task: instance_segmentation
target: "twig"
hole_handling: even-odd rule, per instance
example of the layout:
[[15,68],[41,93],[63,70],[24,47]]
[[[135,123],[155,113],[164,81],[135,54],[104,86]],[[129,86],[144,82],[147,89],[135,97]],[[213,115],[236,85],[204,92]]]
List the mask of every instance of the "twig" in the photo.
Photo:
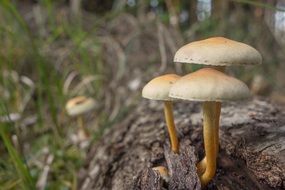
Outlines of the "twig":
[[50,170],[50,165],[52,164],[54,157],[51,153],[50,155],[48,155],[45,166],[44,165],[43,171],[37,182],[36,186],[38,190],[44,190],[47,182],[47,178]]
[[90,83],[96,80],[98,80],[102,77],[98,75],[90,75],[85,77],[84,77],[82,81],[74,88],[73,89],[70,93],[70,94],[75,95],[79,93],[77,92],[81,92],[84,86],[87,86],[88,87]]
[[73,71],[69,74],[68,74],[67,78],[64,82],[63,88],[63,92],[64,94],[68,94],[68,91],[70,90],[68,90],[71,83],[75,78],[78,74],[78,72],[74,71]]
[[162,29],[162,24],[158,21],[157,20],[157,25],[158,35],[157,33],[158,38],[158,42],[160,54],[161,60],[161,65],[159,69],[160,72],[162,72],[166,70],[167,66],[167,59],[166,54],[165,43],[163,38]]

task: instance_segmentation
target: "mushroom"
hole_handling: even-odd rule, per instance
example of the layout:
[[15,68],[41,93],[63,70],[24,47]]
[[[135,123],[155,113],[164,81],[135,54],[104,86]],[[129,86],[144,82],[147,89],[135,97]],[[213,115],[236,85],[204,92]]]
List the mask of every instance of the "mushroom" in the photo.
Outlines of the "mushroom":
[[142,91],[142,96],[145,98],[153,100],[159,100],[164,101],[164,113],[169,135],[170,136],[171,148],[174,153],[178,153],[179,145],[178,139],[176,134],[175,125],[173,117],[173,113],[172,102],[171,98],[168,97],[171,86],[181,77],[175,74],[167,74],[155,78],[153,79],[145,85]]
[[[185,45],[179,49],[176,53],[174,57],[174,62],[184,63],[199,64],[206,65],[206,67],[211,67],[224,73],[226,66],[243,65],[241,66],[252,65],[256,65],[261,64],[262,58],[259,52],[254,48],[246,44],[232,40],[222,37],[212,37],[207,39],[193,42]],[[216,126],[216,135],[215,139],[219,139],[219,121],[221,109],[221,102],[216,102],[217,115]],[[205,171],[206,165],[206,160],[205,158],[197,164],[198,174],[201,175]],[[215,140],[216,147],[216,151],[218,152],[219,142]]]
[[241,81],[225,74],[224,73],[211,68],[204,68],[189,74],[182,77],[171,87],[169,95],[171,98],[178,99],[194,101],[199,101],[203,102],[203,129],[204,143],[206,158],[207,165],[204,173],[200,177],[201,183],[203,187],[214,177],[216,168],[217,148],[216,142],[218,142],[218,137],[216,133],[216,128],[217,120],[219,120],[219,113],[216,102],[230,101],[234,101],[246,99],[250,97],[250,92],[247,86]]
[[185,45],[179,49],[176,53],[174,57],[174,62],[185,63],[199,64],[211,66],[220,66],[220,67],[224,66],[241,65],[245,66],[246,65],[254,65],[261,64],[262,58],[259,52],[254,48],[246,44],[228,39],[223,37],[213,37],[207,39],[193,42]]
[[157,171],[161,177],[165,182],[169,182],[170,178],[169,173],[167,168],[163,166],[156,166],[158,167],[153,167],[152,169],[153,171]]
[[84,125],[82,116],[83,114],[88,112],[95,108],[95,100],[92,98],[83,96],[79,96],[69,100],[66,105],[66,110],[68,115],[73,117],[77,117],[77,121],[79,126],[78,137],[80,138],[78,139],[83,141],[88,139],[89,135],[88,131],[87,130]]

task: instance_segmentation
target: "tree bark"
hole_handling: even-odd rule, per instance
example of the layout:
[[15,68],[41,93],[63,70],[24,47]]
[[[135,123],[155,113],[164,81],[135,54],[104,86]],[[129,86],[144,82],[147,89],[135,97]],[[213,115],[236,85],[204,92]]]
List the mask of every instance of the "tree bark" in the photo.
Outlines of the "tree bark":
[[190,26],[197,22],[197,0],[193,0],[191,1],[187,1],[188,4],[189,2],[189,12],[188,10],[189,18],[189,24]]
[[[174,112],[176,127],[179,135],[181,152],[178,156],[170,152],[169,145],[163,113],[162,103],[143,100],[123,122],[115,126],[103,135],[102,139],[91,148],[85,165],[78,174],[79,180],[79,189],[156,189],[200,189],[200,184],[195,171],[195,162],[203,157],[202,122],[201,104],[189,102],[175,103]],[[266,100],[255,99],[250,102],[240,103],[223,103],[221,116],[220,139],[220,150],[218,158],[218,168],[215,177],[205,189],[228,189],[232,190],[243,189],[256,189],[265,190],[285,188],[285,109],[272,104]],[[170,178],[168,182],[162,180],[158,173],[150,169],[156,166],[165,166],[170,172]]]

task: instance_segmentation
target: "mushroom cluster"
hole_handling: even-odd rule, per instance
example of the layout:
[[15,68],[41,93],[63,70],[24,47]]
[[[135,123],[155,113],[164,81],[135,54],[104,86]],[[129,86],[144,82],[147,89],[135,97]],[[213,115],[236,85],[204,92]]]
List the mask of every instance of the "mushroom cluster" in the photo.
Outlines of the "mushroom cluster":
[[160,100],[164,100],[165,117],[171,143],[172,151],[179,154],[179,145],[172,112],[172,103],[174,100],[195,101],[202,102],[203,106],[203,129],[205,156],[201,161],[197,163],[197,170],[202,186],[207,185],[214,176],[216,171],[216,162],[219,149],[219,127],[221,108],[221,102],[228,101],[237,101],[249,99],[251,95],[247,85],[241,81],[224,73],[227,66],[240,65],[254,65],[261,64],[262,58],[259,52],[249,45],[221,37],[214,37],[190,43],[180,48],[176,53],[174,57],[174,62],[196,64],[201,64],[206,66],[199,70],[181,77],[174,74],[167,74],[156,78],[150,81],[143,89],[142,96],[149,99]]

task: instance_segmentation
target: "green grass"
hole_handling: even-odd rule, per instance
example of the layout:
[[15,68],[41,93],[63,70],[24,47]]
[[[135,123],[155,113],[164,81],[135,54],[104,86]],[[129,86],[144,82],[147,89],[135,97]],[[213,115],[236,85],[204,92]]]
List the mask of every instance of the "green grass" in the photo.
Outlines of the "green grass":
[[18,175],[20,179],[20,182],[19,182],[22,188],[22,189],[31,190],[35,189],[35,185],[34,181],[31,176],[28,169],[26,164],[24,162],[20,157],[20,156],[16,150],[13,146],[11,142],[9,134],[7,132],[6,127],[10,127],[8,126],[3,126],[3,124],[0,128],[0,134],[6,148],[9,154],[9,156],[14,166],[17,171]]
[[[43,170],[43,166],[39,166],[38,163],[45,164],[46,154],[55,156],[51,164],[45,189],[75,189],[76,185],[76,175],[78,170],[82,164],[86,154],[85,150],[79,148],[69,140],[70,134],[76,132],[77,128],[76,123],[66,115],[64,109],[66,101],[73,96],[78,95],[84,95],[96,98],[104,80],[102,76],[104,72],[100,55],[101,50],[99,42],[94,35],[96,28],[95,26],[90,32],[83,29],[79,21],[76,23],[67,19],[56,20],[56,4],[49,0],[41,1],[41,4],[47,12],[48,18],[45,24],[44,29],[48,32],[48,36],[41,36],[37,30],[32,30],[20,14],[15,5],[6,0],[0,2],[0,42],[2,45],[0,49],[0,71],[10,72],[15,71],[19,76],[24,75],[35,81],[35,90],[32,98],[23,112],[20,112],[19,106],[15,104],[21,97],[16,96],[18,92],[22,97],[26,91],[23,88],[17,89],[18,84],[15,80],[0,74],[0,85],[10,95],[2,100],[7,107],[9,111],[5,111],[1,110],[1,115],[8,114],[10,110],[21,113],[23,119],[36,115],[37,119],[33,125],[23,131],[19,129],[20,123],[9,124],[9,126],[1,124],[0,129],[1,136],[0,145],[0,154],[5,156],[0,156],[0,176],[6,176],[0,179],[0,187],[7,189],[33,189]],[[91,81],[92,92],[85,89],[77,94],[63,93],[63,86],[70,71],[77,71],[80,79],[75,80],[70,87],[71,89],[87,76],[97,76],[97,80]],[[63,49],[68,53],[66,60],[69,64],[60,66],[55,63],[56,59],[52,59],[48,53],[43,53],[43,51],[53,51],[53,47],[58,45],[61,41],[65,44],[71,44]],[[25,139],[25,142],[19,142],[25,144],[21,151],[16,150],[9,135],[16,134],[17,130],[22,136],[19,140]],[[105,126],[107,121],[101,118],[100,126]],[[42,151],[47,148],[48,153]],[[6,166],[12,163],[13,167]],[[16,171],[16,176],[12,170]],[[102,131],[102,128],[97,132]]]

